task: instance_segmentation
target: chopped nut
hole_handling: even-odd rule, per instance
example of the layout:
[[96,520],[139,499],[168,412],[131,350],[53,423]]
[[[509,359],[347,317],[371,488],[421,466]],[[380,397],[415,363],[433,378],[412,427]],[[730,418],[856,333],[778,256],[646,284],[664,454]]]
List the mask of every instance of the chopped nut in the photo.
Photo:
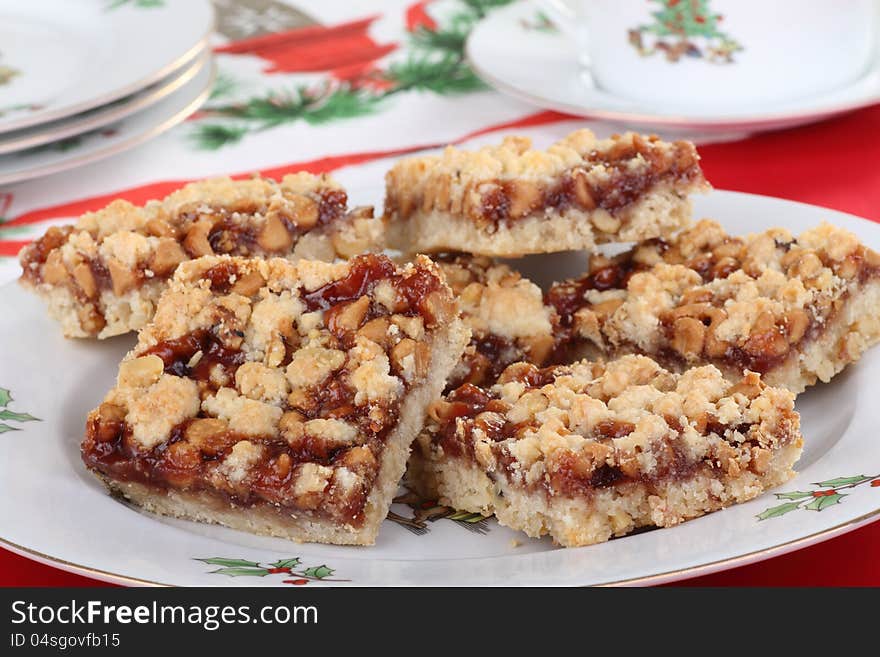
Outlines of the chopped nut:
[[335,334],[339,334],[348,331],[356,331],[360,326],[367,314],[370,304],[370,299],[366,294],[355,301],[337,304],[325,312],[325,320],[330,331]]
[[834,271],[840,277],[849,280],[851,280],[857,277],[861,268],[860,258],[856,256],[850,255],[841,261],[835,264]]
[[183,241],[183,246],[190,255],[195,258],[215,253],[208,240],[208,236],[213,226],[212,222],[208,219],[202,219],[192,225],[186,235]]
[[189,423],[184,433],[184,439],[203,452],[210,455],[216,455],[228,446],[230,441],[226,434],[229,426],[225,421],[215,418],[198,418]]
[[588,179],[585,171],[581,170],[575,170],[572,174],[573,189],[575,198],[582,208],[589,210],[595,209],[596,205],[595,201],[592,196]]
[[294,208],[294,215],[292,218],[297,227],[304,231],[309,230],[317,224],[319,217],[319,210],[318,205],[314,200],[302,195],[295,195],[287,199]]
[[109,442],[116,439],[122,431],[122,426],[127,412],[125,408],[104,401],[98,408],[95,429],[92,435],[96,442]]
[[415,340],[421,340],[424,334],[424,326],[422,318],[419,316],[410,317],[402,315],[393,315],[390,320],[396,325],[409,337]]
[[164,363],[161,358],[153,354],[145,356],[142,356],[131,360],[123,361],[120,365],[118,377],[118,385],[121,387],[147,387],[158,381],[164,371]]
[[266,219],[266,223],[257,238],[257,242],[261,248],[268,252],[281,252],[289,250],[293,243],[293,238],[282,220],[276,215],[269,215]]
[[456,313],[456,303],[451,299],[443,291],[437,290],[428,295],[423,301],[423,305],[424,313],[430,325],[434,326],[445,323]]
[[115,258],[112,257],[107,260],[107,266],[111,279],[114,294],[120,296],[135,287],[136,281],[135,275],[130,268],[120,262]]
[[258,271],[251,271],[238,277],[235,283],[230,290],[233,293],[249,297],[254,295],[265,285],[265,281],[262,276]]
[[367,322],[357,330],[357,334],[362,336],[374,342],[383,346],[388,346],[388,338],[389,340],[388,330],[390,326],[390,322],[388,317],[379,317]]
[[520,218],[529,214],[540,203],[542,194],[541,189],[537,183],[524,180],[517,181],[508,183],[509,209],[509,214],[512,219]]
[[426,376],[430,359],[430,352],[426,344],[405,337],[391,350],[391,362],[396,372],[401,373],[405,380],[410,381]]
[[335,464],[357,471],[362,471],[375,468],[378,465],[376,459],[369,447],[363,445],[350,448],[337,460]]
[[601,231],[610,234],[616,233],[620,228],[621,224],[621,220],[615,217],[608,212],[600,209],[595,209],[592,215],[592,223]]
[[68,274],[63,262],[60,250],[52,250],[49,254],[42,268],[42,279],[47,283],[54,285],[59,284],[67,280]]
[[805,310],[794,309],[796,310],[790,310],[786,318],[786,325],[788,328],[788,339],[795,343],[800,342],[810,325],[810,317]]
[[187,259],[187,255],[178,243],[174,239],[167,238],[160,240],[149,262],[150,269],[158,276],[164,276],[169,274],[174,271],[179,264]]
[[544,363],[549,356],[554,346],[554,339],[552,335],[549,334],[545,335],[534,335],[520,340],[531,362],[540,363]]
[[145,229],[149,236],[175,238],[176,236],[176,231],[169,222],[162,218],[154,217],[146,222]]
[[679,353],[684,356],[690,358],[698,356],[702,352],[705,339],[706,328],[701,321],[692,317],[680,317],[675,320],[673,326],[672,347]]
[[288,411],[283,414],[279,421],[279,430],[284,437],[289,441],[300,438],[303,434],[306,417],[300,413],[295,411]]
[[292,462],[290,456],[286,453],[281,453],[275,461],[274,465],[273,465],[276,477],[280,479],[286,479],[291,472]]
[[73,275],[79,287],[89,299],[96,299],[98,292],[97,283],[90,266],[86,263],[80,263],[73,268]]

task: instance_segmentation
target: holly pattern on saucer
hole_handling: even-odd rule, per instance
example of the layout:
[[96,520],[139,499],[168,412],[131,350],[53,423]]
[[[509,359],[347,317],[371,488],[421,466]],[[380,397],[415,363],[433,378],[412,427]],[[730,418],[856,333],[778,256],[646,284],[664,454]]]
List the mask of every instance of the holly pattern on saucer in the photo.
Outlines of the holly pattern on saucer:
[[629,30],[628,36],[630,44],[644,57],[662,53],[668,62],[675,63],[684,57],[702,59],[715,64],[729,64],[734,62],[733,53],[744,50],[743,46],[719,27],[723,20],[723,16],[712,11],[709,0],[648,0],[660,6],[652,14],[654,22]]

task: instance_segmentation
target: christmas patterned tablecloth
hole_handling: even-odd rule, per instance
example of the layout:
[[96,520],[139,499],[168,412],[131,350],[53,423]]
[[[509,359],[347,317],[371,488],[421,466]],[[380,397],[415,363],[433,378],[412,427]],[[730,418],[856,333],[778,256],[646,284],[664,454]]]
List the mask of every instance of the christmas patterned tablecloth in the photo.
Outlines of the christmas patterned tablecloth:
[[[218,30],[214,40],[218,73],[211,97],[203,108],[183,124],[132,151],[75,170],[0,188],[0,285],[18,277],[17,251],[52,224],[67,222],[120,196],[136,203],[163,196],[187,181],[219,174],[248,176],[255,172],[274,177],[298,170],[332,173],[347,188],[354,203],[377,203],[384,170],[399,155],[454,143],[472,146],[499,140],[503,134],[526,134],[542,147],[576,128],[589,127],[602,136],[626,127],[541,110],[491,91],[471,71],[463,55],[464,41],[472,26],[488,13],[512,0],[386,0],[382,2],[353,2],[342,0],[215,0]],[[720,143],[700,143],[705,172],[716,188],[771,195],[816,204],[880,221],[880,170],[873,163],[880,151],[880,105],[822,123]],[[772,560],[684,582],[702,585],[880,585],[880,566],[873,557],[880,549],[880,521],[849,534]],[[96,583],[0,550],[0,585],[91,585]],[[149,11],[151,5],[170,0],[128,2],[130,11]]]

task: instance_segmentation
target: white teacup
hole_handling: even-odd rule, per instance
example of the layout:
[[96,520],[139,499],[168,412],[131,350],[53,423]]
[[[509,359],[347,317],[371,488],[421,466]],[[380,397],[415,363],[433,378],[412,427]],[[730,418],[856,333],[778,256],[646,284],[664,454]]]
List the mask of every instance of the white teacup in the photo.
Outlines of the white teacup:
[[876,54],[879,0],[545,0],[541,3],[556,24],[576,41],[581,62],[587,67],[596,86],[615,95],[669,107],[717,109],[758,105],[763,106],[826,92],[853,82],[865,73]]

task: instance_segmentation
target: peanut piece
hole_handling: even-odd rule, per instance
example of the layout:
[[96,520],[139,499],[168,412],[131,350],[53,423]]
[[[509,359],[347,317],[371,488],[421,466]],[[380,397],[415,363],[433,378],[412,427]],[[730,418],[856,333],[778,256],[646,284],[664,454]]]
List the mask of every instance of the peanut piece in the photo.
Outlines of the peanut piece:
[[118,379],[118,387],[147,387],[158,381],[164,371],[164,363],[161,358],[153,354],[121,362],[119,370]]
[[401,374],[405,380],[410,381],[423,378],[427,373],[430,360],[430,352],[426,344],[417,342],[408,338],[404,338],[391,350],[391,363],[395,370]]
[[115,295],[120,296],[124,294],[135,286],[136,282],[135,276],[131,269],[114,258],[110,257],[107,261],[107,267],[111,278],[113,291]]
[[174,238],[175,236],[175,230],[166,220],[159,218],[152,218],[145,223],[145,230],[150,236]]
[[698,356],[703,350],[705,340],[706,328],[700,320],[690,317],[681,317],[676,319],[673,325],[673,330],[672,347],[679,353],[684,356],[689,358]]
[[89,299],[95,299],[98,293],[97,284],[90,267],[87,263],[80,263],[74,267],[73,274],[78,286]]
[[293,238],[280,218],[276,215],[271,215],[266,218],[266,222],[262,230],[257,238],[257,242],[261,248],[268,252],[280,252],[289,250],[293,243]]
[[541,199],[541,190],[537,183],[522,180],[508,184],[509,206],[509,214],[512,219],[520,218],[529,214],[536,208]]
[[355,301],[335,306],[327,312],[327,325],[331,332],[336,333],[348,331],[356,331],[360,326],[367,314],[370,304],[370,299],[366,294]]
[[149,262],[149,267],[157,276],[165,276],[174,271],[179,264],[187,259],[187,255],[181,247],[175,240],[169,238],[165,238],[160,240]]
[[592,196],[588,179],[586,173],[582,170],[577,170],[572,173],[572,178],[574,197],[582,208],[586,210],[592,210],[596,208],[596,203]]
[[610,234],[616,233],[620,229],[621,221],[606,211],[601,209],[595,209],[592,216],[592,221],[596,228],[605,233]]
[[801,341],[804,337],[811,324],[811,317],[805,310],[799,309],[793,309],[786,315],[785,324],[789,344],[794,345]]
[[215,418],[200,418],[192,421],[187,427],[184,433],[185,440],[206,454],[215,455],[221,452],[227,445],[226,433],[228,426],[225,421]]
[[319,211],[318,204],[313,200],[306,196],[300,195],[295,195],[287,199],[292,207],[293,205],[293,215],[291,218],[297,227],[303,231],[309,230],[317,224],[319,217]]
[[231,293],[239,294],[248,297],[252,296],[258,292],[266,283],[261,274],[256,271],[251,271],[238,278],[231,289]]
[[45,282],[55,286],[67,280],[68,274],[62,259],[61,252],[52,250],[49,254],[42,268],[42,277]]
[[197,258],[206,255],[212,255],[214,252],[208,240],[208,236],[213,226],[210,220],[206,219],[202,219],[192,225],[186,235],[183,241],[183,246],[192,258]]
[[435,326],[446,322],[457,313],[456,303],[442,290],[436,290],[428,295],[423,301],[423,307],[426,315],[426,319],[431,326]]
[[380,345],[385,346],[389,337],[388,333],[388,329],[390,325],[390,320],[386,317],[379,317],[365,323],[356,333]]

